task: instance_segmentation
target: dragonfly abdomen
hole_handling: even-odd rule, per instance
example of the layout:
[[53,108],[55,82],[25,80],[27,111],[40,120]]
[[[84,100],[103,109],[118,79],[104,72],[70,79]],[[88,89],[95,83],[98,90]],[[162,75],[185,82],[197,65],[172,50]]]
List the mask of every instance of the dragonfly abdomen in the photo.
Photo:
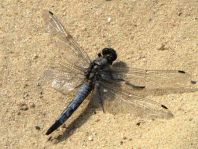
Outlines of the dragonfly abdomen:
[[80,105],[85,99],[88,96],[92,89],[91,85],[88,83],[84,83],[81,87],[77,95],[76,96],[67,107],[62,113],[58,120],[49,128],[46,134],[47,135],[49,135],[51,133],[63,124],[73,113]]
[[66,119],[70,117],[71,115],[79,106],[84,100],[88,95],[90,92],[92,88],[91,87],[88,83],[84,83],[86,84],[83,84],[78,93],[76,96],[68,106],[63,112],[61,116],[60,117],[59,121],[62,123],[63,123],[67,120]]

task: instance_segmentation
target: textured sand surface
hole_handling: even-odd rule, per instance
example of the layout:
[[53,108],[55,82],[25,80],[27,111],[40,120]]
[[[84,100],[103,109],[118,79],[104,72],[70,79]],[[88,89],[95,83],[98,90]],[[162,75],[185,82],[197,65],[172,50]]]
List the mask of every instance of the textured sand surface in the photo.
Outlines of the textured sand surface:
[[119,60],[123,60],[129,64],[135,67],[147,69],[180,69],[185,70],[191,74],[193,79],[198,80],[198,0],[134,0],[97,0],[93,1],[85,0],[55,0],[41,1],[31,0],[27,1],[23,0],[0,0],[0,110],[0,149],[7,149],[27,148],[36,149],[48,148],[87,149],[114,149],[118,148],[127,149],[194,149],[198,148],[198,92],[193,92],[178,94],[171,94],[159,96],[150,96],[151,99],[164,104],[173,112],[175,118],[168,120],[150,120],[123,114],[113,115],[100,111],[88,110],[69,127],[67,122],[65,128],[60,128],[50,136],[46,136],[45,132],[54,121],[68,103],[65,96],[49,88],[43,88],[37,84],[40,77],[52,58],[59,54],[45,31],[42,16],[43,9],[48,9],[56,14],[82,47],[83,47],[90,57],[94,58],[97,52],[106,46],[110,46],[116,49],[119,55]]

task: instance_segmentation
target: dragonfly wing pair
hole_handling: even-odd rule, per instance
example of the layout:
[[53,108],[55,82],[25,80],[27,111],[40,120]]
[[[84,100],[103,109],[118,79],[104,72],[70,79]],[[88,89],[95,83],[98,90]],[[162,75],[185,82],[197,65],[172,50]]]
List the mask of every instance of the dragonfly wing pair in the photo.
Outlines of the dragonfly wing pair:
[[[137,111],[138,115],[145,115],[147,114],[153,117],[168,118],[173,116],[166,106],[153,101],[140,95],[147,89],[156,89],[160,88],[164,89],[168,87],[179,88],[184,88],[196,83],[197,82],[192,83],[188,74],[183,71],[175,70],[165,71],[167,70],[146,70],[133,68],[121,65],[115,62],[109,70],[113,78],[108,79],[110,77],[104,77],[105,79],[98,81],[100,94],[96,94],[101,96],[105,110],[115,113],[120,112],[126,112],[131,113]],[[48,30],[52,36],[56,37],[57,45],[61,50],[65,50],[60,55],[68,62],[64,65],[57,69],[52,68],[45,72],[45,78],[51,83],[53,88],[65,94],[73,90],[79,86],[83,83],[85,78],[84,73],[89,66],[91,62],[88,56],[84,50],[77,44],[73,38],[69,33],[63,26],[57,18],[52,12],[46,11],[43,14],[43,16]],[[108,74],[105,71],[100,73],[106,75]]]
[[144,87],[148,89],[159,89],[176,88],[180,89],[185,88],[190,88],[192,89],[196,87],[196,81],[191,80],[191,76],[187,72],[180,70],[147,70],[136,68],[125,66],[127,65],[122,62],[118,62],[114,63],[112,67],[113,67],[112,70],[115,78],[121,78],[126,80],[132,85],[137,86]]

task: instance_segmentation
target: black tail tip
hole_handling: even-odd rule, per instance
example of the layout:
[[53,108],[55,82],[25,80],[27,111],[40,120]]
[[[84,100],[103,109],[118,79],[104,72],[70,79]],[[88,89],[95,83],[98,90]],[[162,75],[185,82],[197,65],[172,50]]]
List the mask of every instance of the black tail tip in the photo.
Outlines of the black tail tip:
[[178,70],[179,73],[181,73],[185,74],[186,72],[182,70]]
[[58,121],[57,121],[47,130],[46,135],[49,135],[50,134],[62,125],[62,123]]
[[44,134],[47,135],[51,134],[51,133],[55,130],[48,129],[46,133]]
[[53,12],[49,11],[50,14],[53,15],[54,15]]

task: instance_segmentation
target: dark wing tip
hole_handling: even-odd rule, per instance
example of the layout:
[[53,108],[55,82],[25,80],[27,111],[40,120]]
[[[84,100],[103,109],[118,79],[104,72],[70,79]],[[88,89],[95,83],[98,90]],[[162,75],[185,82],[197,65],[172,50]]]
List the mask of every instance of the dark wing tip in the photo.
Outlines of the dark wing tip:
[[48,12],[52,15],[55,15],[50,11]]
[[174,116],[171,111],[170,112],[166,106],[162,104],[161,106],[166,112],[166,113],[163,118],[169,119],[174,117]]
[[181,73],[185,74],[186,72],[182,70],[178,70],[179,73]]
[[52,133],[52,132],[62,125],[62,123],[58,121],[57,121],[47,130],[46,135],[48,135]]
[[168,109],[165,105],[161,105],[162,108],[167,109]]

